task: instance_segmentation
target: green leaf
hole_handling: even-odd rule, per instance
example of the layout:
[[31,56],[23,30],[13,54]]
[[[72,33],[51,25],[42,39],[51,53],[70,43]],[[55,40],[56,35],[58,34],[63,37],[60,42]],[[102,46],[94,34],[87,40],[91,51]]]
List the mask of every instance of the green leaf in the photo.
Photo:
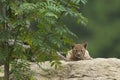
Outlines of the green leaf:
[[88,3],[87,2],[87,0],[79,0],[84,4]]

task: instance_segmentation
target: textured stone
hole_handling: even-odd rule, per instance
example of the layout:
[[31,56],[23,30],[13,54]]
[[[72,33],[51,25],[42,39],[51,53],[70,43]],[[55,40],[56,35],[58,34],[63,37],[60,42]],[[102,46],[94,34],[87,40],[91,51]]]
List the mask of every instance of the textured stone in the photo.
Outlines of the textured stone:
[[33,63],[31,63],[31,69],[34,70],[35,74],[35,76],[37,79],[38,80],[120,80],[120,59],[112,58],[95,58],[97,59],[89,60],[73,61],[68,62],[62,61],[61,61],[62,63],[61,67],[55,70],[53,67],[51,67],[49,62],[47,62],[40,64],[41,67],[45,69],[46,70],[41,70],[43,69],[39,68],[37,64]]

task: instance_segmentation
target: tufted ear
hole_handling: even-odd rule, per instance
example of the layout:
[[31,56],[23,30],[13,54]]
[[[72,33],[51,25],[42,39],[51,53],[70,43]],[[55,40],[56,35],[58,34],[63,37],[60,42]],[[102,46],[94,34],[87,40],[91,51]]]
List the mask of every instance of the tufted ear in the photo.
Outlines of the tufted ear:
[[83,45],[86,50],[88,45],[88,44],[89,43],[85,41],[85,42],[81,44]]
[[71,48],[73,49],[75,46],[75,44],[72,44]]

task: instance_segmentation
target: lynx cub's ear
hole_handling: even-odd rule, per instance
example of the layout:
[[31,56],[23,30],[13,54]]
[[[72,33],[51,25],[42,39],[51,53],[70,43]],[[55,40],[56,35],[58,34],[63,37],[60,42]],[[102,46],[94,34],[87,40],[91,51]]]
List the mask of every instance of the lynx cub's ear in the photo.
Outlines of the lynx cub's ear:
[[88,43],[89,42],[85,42],[81,45],[83,45],[85,49],[87,49]]
[[72,50],[74,48],[76,44],[72,44],[71,46]]

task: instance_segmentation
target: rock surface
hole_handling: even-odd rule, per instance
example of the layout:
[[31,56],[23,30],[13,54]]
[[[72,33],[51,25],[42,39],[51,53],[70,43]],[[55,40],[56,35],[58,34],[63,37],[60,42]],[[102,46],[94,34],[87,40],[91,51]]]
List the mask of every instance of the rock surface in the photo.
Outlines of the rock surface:
[[73,61],[69,62],[61,61],[62,63],[61,67],[55,70],[54,68],[50,66],[49,62],[47,62],[40,64],[45,70],[45,71],[39,68],[37,64],[33,63],[31,63],[31,69],[34,70],[35,76],[37,79],[38,80],[120,80],[120,59],[112,58],[95,58],[97,59],[89,60]]

